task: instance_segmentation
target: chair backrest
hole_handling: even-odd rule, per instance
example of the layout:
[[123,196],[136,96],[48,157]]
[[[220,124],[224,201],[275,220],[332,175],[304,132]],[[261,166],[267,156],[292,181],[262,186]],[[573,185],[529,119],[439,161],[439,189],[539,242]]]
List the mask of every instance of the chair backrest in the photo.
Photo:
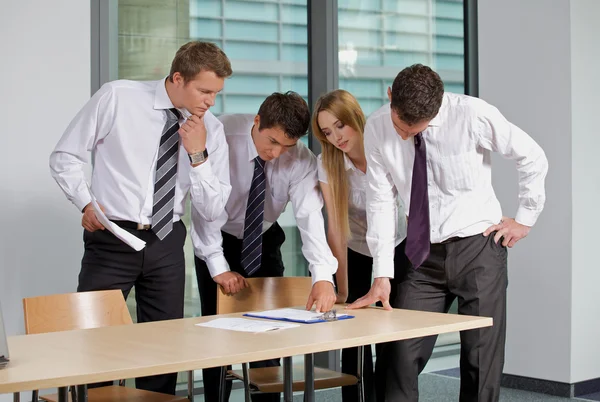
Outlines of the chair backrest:
[[6,335],[1,305],[0,306],[0,368],[4,367],[8,363],[9,359],[9,353]]
[[232,296],[225,295],[220,287],[217,293],[217,314],[223,314],[273,309],[298,306],[305,306],[312,287],[312,279],[309,277],[270,277],[268,278],[253,278],[247,279],[249,286],[243,290]]
[[35,334],[80,329],[97,328],[99,327],[132,324],[132,320],[121,290],[109,290],[107,291],[97,291],[50,295],[23,299],[24,317],[26,334]]

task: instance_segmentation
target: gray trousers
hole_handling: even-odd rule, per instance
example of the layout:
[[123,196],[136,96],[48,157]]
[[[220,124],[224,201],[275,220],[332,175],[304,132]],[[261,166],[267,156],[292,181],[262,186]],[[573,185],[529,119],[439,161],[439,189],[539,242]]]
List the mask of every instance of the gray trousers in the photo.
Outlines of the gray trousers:
[[[439,244],[432,244],[430,254],[422,266],[415,270],[411,268],[397,272],[392,283],[391,306],[398,308],[436,312],[447,312],[454,300],[458,298],[458,314],[493,317],[493,327],[460,332],[461,343],[460,370],[461,377],[460,402],[494,402],[499,400],[500,381],[503,368],[506,325],[507,251],[502,245],[493,243],[494,233],[489,236],[477,235],[464,238],[454,238]],[[377,401],[410,402],[418,401],[418,376],[424,368],[432,353],[437,336],[421,338],[383,344],[378,354],[377,375],[385,379],[378,384]]]

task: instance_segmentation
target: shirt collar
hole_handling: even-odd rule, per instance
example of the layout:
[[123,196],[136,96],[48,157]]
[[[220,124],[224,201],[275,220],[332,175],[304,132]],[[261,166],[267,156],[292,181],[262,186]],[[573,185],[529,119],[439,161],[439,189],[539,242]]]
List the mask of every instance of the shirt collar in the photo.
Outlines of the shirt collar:
[[355,165],[353,163],[347,155],[346,153],[343,154],[344,158],[344,165],[346,172],[347,170],[351,170],[355,171],[356,169]]
[[[157,81],[154,99],[154,104],[153,106],[155,110],[163,110],[170,109],[175,107],[170,99],[166,90],[166,82],[167,76],[161,80]],[[177,108],[184,118],[188,118],[191,114],[184,108]]]
[[249,159],[248,159],[251,163],[258,155],[258,153],[252,137],[252,129],[254,125],[253,121],[248,131],[249,133],[247,144],[248,155]]

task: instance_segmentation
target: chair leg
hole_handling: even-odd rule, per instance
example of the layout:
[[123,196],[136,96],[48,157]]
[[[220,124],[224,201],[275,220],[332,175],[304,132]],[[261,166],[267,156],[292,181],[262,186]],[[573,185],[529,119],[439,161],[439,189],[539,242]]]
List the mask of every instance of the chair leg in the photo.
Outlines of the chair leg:
[[37,402],[39,399],[39,392],[38,390],[34,390],[33,392],[32,390],[32,402]]
[[16,392],[14,393],[13,394],[13,402],[20,402],[20,392]]
[[188,394],[188,400],[193,401],[194,401],[194,374],[193,370],[189,370],[191,371],[188,371],[188,378],[187,382],[188,382],[187,386]]
[[118,385],[124,387],[126,385],[126,381],[125,379],[121,379],[120,381],[119,379]]
[[77,402],[79,401],[77,393],[77,390],[75,386],[72,386],[68,388],[70,388],[71,398],[71,399],[73,402]]
[[364,369],[364,346],[358,346],[357,367],[357,374],[358,382],[357,386],[358,392],[358,398],[359,402],[365,402],[364,381],[364,377],[363,373]]
[[249,375],[248,368],[248,363],[244,363],[242,364],[243,374],[244,390],[245,396],[245,402],[251,402],[250,389]]

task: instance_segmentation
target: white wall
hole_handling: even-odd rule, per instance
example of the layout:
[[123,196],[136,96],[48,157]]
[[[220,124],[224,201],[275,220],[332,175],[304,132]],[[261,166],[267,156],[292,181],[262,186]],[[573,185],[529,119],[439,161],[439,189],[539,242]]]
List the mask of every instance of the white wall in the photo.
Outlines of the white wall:
[[597,257],[597,229],[600,225],[600,216],[598,212],[598,203],[600,199],[600,160],[597,155],[600,148],[600,127],[598,120],[600,101],[600,46],[597,41],[600,36],[600,0],[571,0],[570,14],[571,22],[571,44],[572,120],[572,153],[573,213],[572,312],[572,334],[571,379],[576,382],[600,377],[600,325],[598,321],[600,314],[600,293],[597,288],[600,281],[600,264]]
[[[2,81],[0,116],[1,184],[0,213],[0,238],[2,261],[0,268],[0,298],[9,335],[23,333],[21,298],[29,296],[71,291],[75,291],[83,246],[79,212],[65,197],[49,174],[48,159],[50,153],[72,117],[90,96],[90,2],[79,0],[46,1],[42,0],[3,1],[0,14],[0,75]],[[11,400],[9,396],[2,395],[0,401]]]
[[[571,313],[572,309],[571,268],[571,177],[571,125],[570,0],[480,0],[479,5],[479,55],[480,97],[497,106],[508,119],[528,132],[544,149],[549,160],[549,172],[546,182],[547,201],[545,209],[529,236],[509,252],[508,326],[505,373],[554,381],[571,382]],[[517,202],[517,176],[513,163],[497,159],[494,163],[494,185],[505,215],[515,216]]]

